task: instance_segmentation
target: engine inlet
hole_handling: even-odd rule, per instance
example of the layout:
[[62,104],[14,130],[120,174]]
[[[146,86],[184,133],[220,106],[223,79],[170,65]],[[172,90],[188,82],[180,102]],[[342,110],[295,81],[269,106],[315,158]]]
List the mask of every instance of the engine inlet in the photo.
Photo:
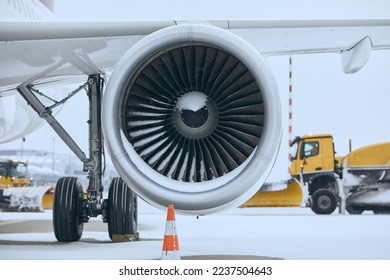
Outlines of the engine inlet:
[[190,44],[177,46],[162,50],[154,55],[138,68],[125,90],[122,108],[122,130],[138,155],[152,168],[167,177],[178,181],[191,182],[204,182],[223,176],[241,165],[252,153],[258,144],[261,137],[264,124],[264,109],[263,98],[255,79],[247,67],[233,55],[218,47],[193,42]]

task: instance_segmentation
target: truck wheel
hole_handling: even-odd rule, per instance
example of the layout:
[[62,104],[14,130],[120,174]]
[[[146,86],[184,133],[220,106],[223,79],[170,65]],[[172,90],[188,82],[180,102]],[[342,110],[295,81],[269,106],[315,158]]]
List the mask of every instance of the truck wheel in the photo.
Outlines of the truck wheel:
[[83,222],[80,216],[80,210],[83,198],[83,189],[77,178],[73,177],[63,177],[57,182],[55,190],[53,208],[53,226],[56,239],[60,242],[72,242],[77,241],[81,238],[83,230]]
[[352,215],[358,215],[362,214],[365,210],[361,208],[351,206],[347,206],[346,209],[347,212]]
[[390,208],[388,207],[380,207],[373,209],[373,213],[376,215],[389,215],[390,213]]
[[115,235],[137,235],[137,196],[127,185],[120,177],[115,177],[112,181],[110,185],[108,199],[108,226],[109,236],[112,241]]
[[314,213],[319,214],[329,214],[333,213],[337,206],[337,199],[334,193],[331,191],[327,189],[318,189],[312,196],[312,203],[311,208]]

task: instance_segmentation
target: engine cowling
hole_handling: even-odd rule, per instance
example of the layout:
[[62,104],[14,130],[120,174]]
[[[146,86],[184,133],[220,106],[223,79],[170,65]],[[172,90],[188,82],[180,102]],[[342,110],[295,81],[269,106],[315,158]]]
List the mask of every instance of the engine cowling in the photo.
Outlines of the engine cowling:
[[149,35],[138,42],[121,58],[108,81],[103,102],[103,130],[107,147],[115,168],[128,185],[141,197],[152,205],[162,208],[174,203],[177,212],[200,215],[217,211],[229,206],[237,206],[249,199],[261,186],[270,172],[278,152],[281,136],[281,108],[275,80],[262,56],[243,39],[225,30],[206,24],[185,24],[163,29]]

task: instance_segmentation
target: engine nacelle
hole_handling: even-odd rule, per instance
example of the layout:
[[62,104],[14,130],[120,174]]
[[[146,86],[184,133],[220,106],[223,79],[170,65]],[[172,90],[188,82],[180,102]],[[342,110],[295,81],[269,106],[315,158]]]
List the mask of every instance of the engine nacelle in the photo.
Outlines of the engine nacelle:
[[165,208],[172,203],[178,212],[200,215],[217,211],[229,206],[238,206],[251,197],[263,184],[275,161],[281,138],[281,108],[275,80],[262,56],[243,39],[225,30],[206,24],[183,24],[158,31],[144,38],[135,45],[120,59],[107,84],[103,102],[103,128],[106,144],[115,168],[128,185],[144,200],[157,207]]

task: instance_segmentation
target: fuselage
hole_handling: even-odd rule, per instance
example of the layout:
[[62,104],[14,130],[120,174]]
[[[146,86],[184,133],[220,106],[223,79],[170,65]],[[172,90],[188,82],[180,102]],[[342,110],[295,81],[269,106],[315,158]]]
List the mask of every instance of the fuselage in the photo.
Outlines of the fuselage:
[[[17,139],[26,135],[37,129],[43,123],[27,105],[25,101],[18,95],[15,88],[17,80],[13,80],[11,75],[19,73],[23,70],[16,68],[11,56],[0,62],[11,67],[1,67],[0,77],[6,77],[6,80],[1,82],[0,91],[0,143],[8,142]],[[53,14],[48,8],[52,8],[53,1],[42,1],[34,0],[28,1],[14,0],[0,1],[0,19],[4,22],[11,22],[15,20],[19,21],[24,20],[28,21],[45,20],[53,18]],[[4,47],[7,43],[1,42],[0,49],[4,52]]]

